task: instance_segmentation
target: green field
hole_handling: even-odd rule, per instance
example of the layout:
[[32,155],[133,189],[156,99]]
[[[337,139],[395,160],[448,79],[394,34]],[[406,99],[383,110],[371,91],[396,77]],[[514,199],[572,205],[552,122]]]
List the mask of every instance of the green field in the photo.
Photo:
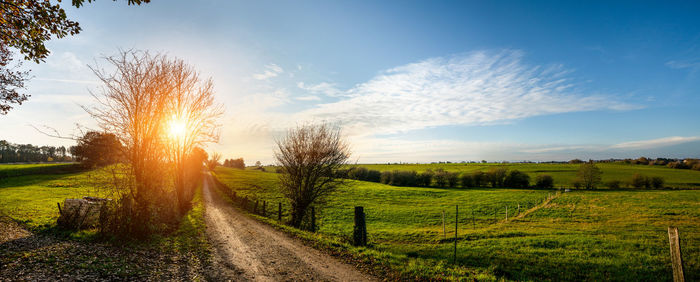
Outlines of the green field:
[[[368,182],[350,181],[348,186],[341,189],[333,196],[318,215],[321,234],[340,242],[349,242],[353,227],[353,206],[363,206],[367,215],[367,227],[372,249],[384,255],[382,264],[388,264],[406,277],[463,278],[526,280],[672,280],[668,245],[667,226],[678,226],[681,231],[686,277],[690,282],[700,278],[700,190],[670,191],[579,191],[559,194],[546,204],[542,204],[550,191],[540,190],[490,189],[452,189],[397,187]],[[215,173],[216,177],[239,195],[265,200],[274,207],[284,200],[277,190],[277,174],[219,167]],[[697,172],[674,170],[659,167],[601,165],[605,174],[625,176],[641,169],[649,174],[662,173],[669,183],[694,183]],[[533,173],[545,172],[562,181],[575,175],[575,165],[519,165],[510,167]],[[440,167],[450,170],[467,171],[486,168],[491,165],[370,165],[365,167],[382,170],[421,170]],[[455,204],[460,208],[457,266],[451,266],[455,218]],[[446,212],[447,240],[443,238],[442,211]],[[522,216],[513,219],[519,204]],[[505,220],[506,205],[509,211],[509,221]],[[681,174],[680,180],[669,177]]]
[[[382,171],[404,170],[421,172],[430,169],[435,170],[441,168],[448,171],[455,172],[465,172],[469,173],[480,170],[485,172],[494,167],[504,167],[510,170],[516,169],[529,174],[533,183],[536,176],[542,174],[547,174],[552,176],[555,182],[555,187],[572,187],[572,182],[576,179],[578,168],[581,166],[577,164],[547,164],[525,163],[509,163],[505,164],[491,163],[482,164],[478,163],[461,164],[457,163],[452,163],[448,164],[359,164],[355,166]],[[700,171],[684,169],[674,169],[662,166],[637,165],[617,163],[596,163],[602,172],[602,187],[604,187],[606,182],[613,180],[619,180],[623,182],[623,187],[627,186],[635,173],[650,177],[658,176],[663,177],[668,187],[677,188],[700,188]]]

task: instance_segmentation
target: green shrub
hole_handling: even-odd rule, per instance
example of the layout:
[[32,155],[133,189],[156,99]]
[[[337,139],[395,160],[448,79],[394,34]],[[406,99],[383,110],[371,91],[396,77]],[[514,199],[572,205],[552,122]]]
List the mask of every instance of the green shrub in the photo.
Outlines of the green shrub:
[[447,172],[444,169],[440,168],[438,169],[437,169],[434,176],[435,182],[437,187],[446,187],[448,182],[447,176]]
[[638,173],[635,173],[633,177],[632,176],[631,185],[635,188],[649,188],[651,187],[651,183],[648,177],[642,175]]
[[459,174],[455,172],[447,172],[446,175],[447,183],[450,188],[455,188],[457,185],[459,181]]
[[476,172],[472,173],[472,179],[474,187],[483,187],[487,185],[488,184],[488,180],[487,176],[484,172],[480,171],[474,171]]
[[419,174],[418,175],[418,179],[417,179],[419,187],[420,186],[427,187],[431,186],[434,174],[434,172],[430,169],[427,170]]
[[366,181],[376,182],[380,182],[381,180],[381,172],[377,170],[368,170],[366,178]]
[[414,171],[400,171],[396,170],[392,172],[391,183],[389,184],[396,186],[417,186],[417,173]]
[[544,174],[545,175],[538,175],[536,178],[536,182],[535,186],[539,188],[543,188],[550,189],[554,187],[554,181],[552,176]]
[[653,188],[659,189],[664,187],[664,185],[665,181],[664,181],[663,177],[660,177],[656,176],[651,178],[651,184]]
[[474,183],[472,175],[465,173],[464,172],[461,176],[461,183],[463,188],[465,188],[474,187]]
[[611,180],[606,183],[606,186],[610,189],[620,189],[621,185],[622,182],[619,180]]
[[380,178],[380,182],[383,184],[385,184],[390,185],[392,182],[392,172],[388,171],[383,171],[381,174]]
[[491,169],[487,173],[487,177],[489,182],[490,182],[492,187],[504,187],[505,183],[505,179],[507,175],[507,168],[496,167]]
[[530,177],[529,175],[518,170],[513,170],[509,172],[504,181],[504,186],[514,188],[527,188],[529,185]]

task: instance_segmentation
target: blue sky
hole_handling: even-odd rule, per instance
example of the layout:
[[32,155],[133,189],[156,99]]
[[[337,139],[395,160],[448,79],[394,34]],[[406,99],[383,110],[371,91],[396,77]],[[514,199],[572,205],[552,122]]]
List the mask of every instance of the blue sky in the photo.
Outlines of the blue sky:
[[353,162],[413,162],[479,160],[567,160],[572,158],[673,157],[700,157],[700,126],[697,121],[700,96],[700,6],[694,2],[490,1],[197,1],[155,1],[143,6],[128,6],[121,2],[101,1],[78,8],[67,7],[68,16],[80,22],[83,30],[78,36],[50,41],[51,57],[43,64],[26,63],[34,76],[27,89],[33,98],[0,119],[0,138],[19,143],[70,145],[69,141],[47,138],[27,125],[49,125],[69,135],[78,123],[92,128],[96,125],[79,106],[91,104],[90,91],[100,91],[87,65],[103,64],[99,57],[116,53],[119,48],[132,48],[162,52],[185,59],[214,81],[219,101],[226,106],[220,143],[209,147],[228,157],[243,157],[249,161],[272,162],[273,140],[287,128],[306,122],[326,121],[342,125],[354,151]]

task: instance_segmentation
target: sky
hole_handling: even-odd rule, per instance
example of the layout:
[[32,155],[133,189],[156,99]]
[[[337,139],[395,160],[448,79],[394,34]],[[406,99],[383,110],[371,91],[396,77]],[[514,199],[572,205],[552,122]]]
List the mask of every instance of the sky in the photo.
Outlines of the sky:
[[106,0],[94,2],[79,8],[65,6],[68,17],[79,22],[83,30],[79,35],[48,41],[50,56],[44,64],[24,63],[33,76],[25,92],[33,97],[0,119],[0,140],[39,145],[71,145],[75,142],[42,135],[32,127],[52,127],[65,136],[77,133],[76,127],[97,128],[95,121],[80,107],[95,104],[89,92],[100,94],[99,82],[88,66],[105,66],[104,56],[114,55],[121,49],[150,50],[183,59],[214,81],[217,101],[225,106],[220,143],[208,145],[209,152],[218,151],[226,158],[243,157],[247,163],[272,163],[276,140],[288,129],[302,124],[326,122],[340,126],[352,149],[351,162],[366,163],[454,161],[536,161],[651,157],[700,158],[700,2],[599,1],[197,1],[155,0],[139,7]]

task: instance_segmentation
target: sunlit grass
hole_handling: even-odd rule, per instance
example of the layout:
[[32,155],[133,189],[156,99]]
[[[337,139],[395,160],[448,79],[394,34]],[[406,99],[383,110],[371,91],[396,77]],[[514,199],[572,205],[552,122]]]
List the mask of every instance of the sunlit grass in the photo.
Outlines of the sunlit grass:
[[[518,280],[539,280],[543,277],[555,280],[670,280],[671,268],[668,253],[667,226],[678,226],[681,231],[687,277],[696,280],[700,278],[700,191],[587,191],[564,193],[523,218],[512,219],[519,203],[523,210],[538,204],[551,192],[543,190],[490,189],[449,189],[396,187],[374,183],[351,181],[349,186],[337,192],[318,216],[321,234],[348,244],[353,228],[353,206],[363,206],[367,215],[367,228],[374,260],[381,255],[396,269],[408,276],[432,276],[448,278],[458,274],[486,279],[497,277]],[[270,212],[276,212],[277,202],[286,202],[276,189],[277,174],[238,169],[216,168],[216,177],[241,196],[255,197],[273,203]],[[460,238],[457,259],[459,267],[452,267],[455,205],[460,205],[459,230]],[[447,240],[443,239],[442,218],[443,209],[446,213]],[[511,218],[505,222],[505,206],[509,207]],[[365,252],[359,249],[348,252]],[[325,246],[334,245],[328,241]]]

